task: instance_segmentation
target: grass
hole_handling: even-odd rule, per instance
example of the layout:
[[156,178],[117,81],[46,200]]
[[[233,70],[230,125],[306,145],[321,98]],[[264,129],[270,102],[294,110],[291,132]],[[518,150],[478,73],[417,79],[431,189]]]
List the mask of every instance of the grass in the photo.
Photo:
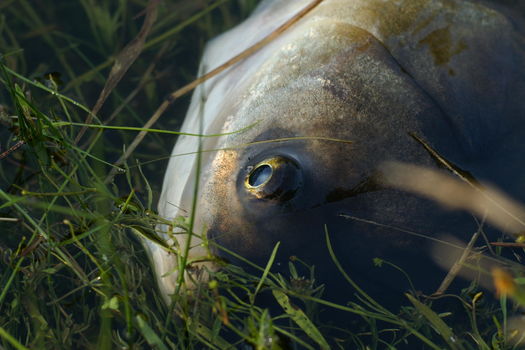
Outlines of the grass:
[[[272,260],[254,276],[232,265],[213,275],[209,284],[177,296],[178,305],[170,309],[163,303],[146,256],[137,236],[157,239],[153,226],[162,220],[155,213],[163,172],[175,138],[169,130],[179,130],[189,97],[182,97],[173,103],[129,159],[115,166],[125,146],[130,144],[148,118],[169,93],[193,80],[204,42],[248,16],[256,0],[185,1],[160,2],[140,0],[123,1],[83,0],[51,3],[23,0],[4,0],[0,6],[0,349],[69,349],[154,348],[158,349],[233,348],[249,343],[253,349],[394,348],[415,340],[429,348],[476,349],[512,349],[504,334],[511,309],[503,302],[495,306],[469,297],[476,287],[459,296],[470,323],[453,326],[447,314],[440,315],[412,295],[398,315],[388,311],[358,288],[356,303],[336,305],[322,299],[323,287],[315,283],[315,271],[298,260],[290,262],[290,276],[275,275],[270,269]],[[319,308],[338,310],[359,319],[361,327],[351,331],[327,332],[328,326],[317,323]],[[276,308],[264,310],[254,301],[262,296],[270,295]],[[353,284],[351,277],[340,271],[348,283]],[[310,271],[304,276],[297,271]]]

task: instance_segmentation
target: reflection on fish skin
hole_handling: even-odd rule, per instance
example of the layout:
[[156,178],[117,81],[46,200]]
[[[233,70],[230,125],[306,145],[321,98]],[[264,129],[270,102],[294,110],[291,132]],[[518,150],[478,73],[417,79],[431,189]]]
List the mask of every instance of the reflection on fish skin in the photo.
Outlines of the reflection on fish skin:
[[[374,268],[372,260],[377,257],[394,263],[410,275],[416,287],[427,293],[435,290],[446,273],[431,259],[432,240],[391,229],[396,226],[419,232],[433,238],[445,232],[464,242],[479,227],[468,213],[446,210],[432,200],[392,186],[385,178],[384,162],[396,161],[437,169],[436,161],[409,133],[418,134],[448,159],[483,180],[512,193],[519,202],[525,200],[525,185],[514,175],[523,173],[519,152],[525,139],[525,50],[523,33],[518,25],[495,7],[468,0],[324,0],[321,4],[278,38],[253,55],[205,83],[195,91],[182,131],[197,134],[201,117],[205,134],[231,134],[202,140],[202,149],[218,151],[202,153],[202,172],[197,175],[196,156],[199,138],[181,135],[175,146],[172,157],[167,169],[159,205],[159,214],[170,221],[190,210],[196,200],[194,231],[263,266],[277,242],[282,242],[275,263],[277,271],[294,255],[315,266],[321,283],[327,284],[326,297],[341,302],[347,302],[353,295],[351,288],[343,286],[326,248],[324,229],[326,224],[336,254],[342,265],[363,288],[373,296],[387,295],[387,304],[396,306],[409,285],[398,273],[387,268]],[[309,3],[305,0],[265,0],[246,22],[208,43],[199,74],[204,74],[261,39]],[[300,175],[300,181],[272,181],[271,177],[280,171],[267,171],[262,185],[275,184],[274,190],[262,187],[253,192],[265,194],[256,199],[247,191],[246,182],[254,168],[275,157],[289,160],[296,165],[282,174]],[[162,291],[167,301],[176,288],[177,277],[174,257],[147,241]],[[193,236],[189,258],[206,255],[204,241]],[[188,235],[174,234],[181,247],[185,246]],[[344,219],[340,213],[363,218],[368,222]],[[288,184],[300,184],[300,188],[285,191]],[[226,253],[215,249],[216,254],[233,261]],[[275,190],[284,191],[286,196],[268,193]],[[199,186],[199,195],[194,199],[195,184]],[[257,143],[278,138],[284,141]]]

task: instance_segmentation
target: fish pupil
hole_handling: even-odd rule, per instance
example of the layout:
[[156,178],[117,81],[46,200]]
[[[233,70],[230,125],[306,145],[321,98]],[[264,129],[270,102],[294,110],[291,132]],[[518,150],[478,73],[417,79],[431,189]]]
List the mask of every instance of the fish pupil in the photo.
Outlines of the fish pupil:
[[252,172],[249,176],[248,182],[250,186],[255,187],[256,187],[260,186],[268,181],[272,175],[272,167],[266,164],[263,164],[252,171]]

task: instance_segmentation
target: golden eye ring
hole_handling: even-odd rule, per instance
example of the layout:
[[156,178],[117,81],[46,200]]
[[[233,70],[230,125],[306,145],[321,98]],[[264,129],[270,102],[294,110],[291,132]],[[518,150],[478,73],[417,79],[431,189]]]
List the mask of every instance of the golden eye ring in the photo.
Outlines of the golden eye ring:
[[255,165],[247,175],[245,178],[245,187],[249,190],[258,188],[264,186],[267,182],[271,180],[275,164],[274,165],[272,159],[268,159],[270,160],[265,160]]
[[250,169],[244,180],[244,187],[246,191],[257,199],[276,200],[283,202],[292,198],[302,184],[302,175],[298,165],[295,161],[287,157],[281,156],[273,156],[258,163]]

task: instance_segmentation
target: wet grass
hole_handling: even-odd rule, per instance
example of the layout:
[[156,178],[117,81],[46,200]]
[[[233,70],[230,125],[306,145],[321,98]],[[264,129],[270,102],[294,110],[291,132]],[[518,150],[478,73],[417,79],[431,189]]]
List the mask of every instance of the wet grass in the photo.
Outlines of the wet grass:
[[[163,173],[176,135],[150,131],[131,156],[114,165],[154,111],[171,92],[193,80],[205,41],[245,18],[257,2],[252,0],[186,1],[105,1],[83,0],[56,2],[17,0],[3,0],[0,9],[0,349],[101,349],[120,348],[192,349],[196,348],[315,349],[321,348],[392,349],[414,341],[426,348],[483,349],[512,349],[504,336],[508,312],[504,304],[492,306],[471,297],[479,291],[474,286],[459,296],[469,323],[449,326],[448,314],[438,314],[420,300],[412,296],[400,313],[391,313],[357,287],[358,302],[339,306],[322,299],[323,287],[315,283],[315,272],[298,261],[290,261],[290,276],[276,275],[270,271],[271,261],[254,276],[232,266],[212,275],[211,282],[188,294],[180,292],[176,308],[164,305],[139,236],[157,239],[153,226],[162,221],[155,213]],[[336,337],[317,321],[320,308],[339,310],[360,320],[355,330],[339,330]],[[153,127],[159,130],[178,130],[185,112],[189,96],[176,100]],[[277,308],[263,310],[254,301],[262,294],[271,296]],[[352,279],[341,270],[342,278],[352,285]]]

